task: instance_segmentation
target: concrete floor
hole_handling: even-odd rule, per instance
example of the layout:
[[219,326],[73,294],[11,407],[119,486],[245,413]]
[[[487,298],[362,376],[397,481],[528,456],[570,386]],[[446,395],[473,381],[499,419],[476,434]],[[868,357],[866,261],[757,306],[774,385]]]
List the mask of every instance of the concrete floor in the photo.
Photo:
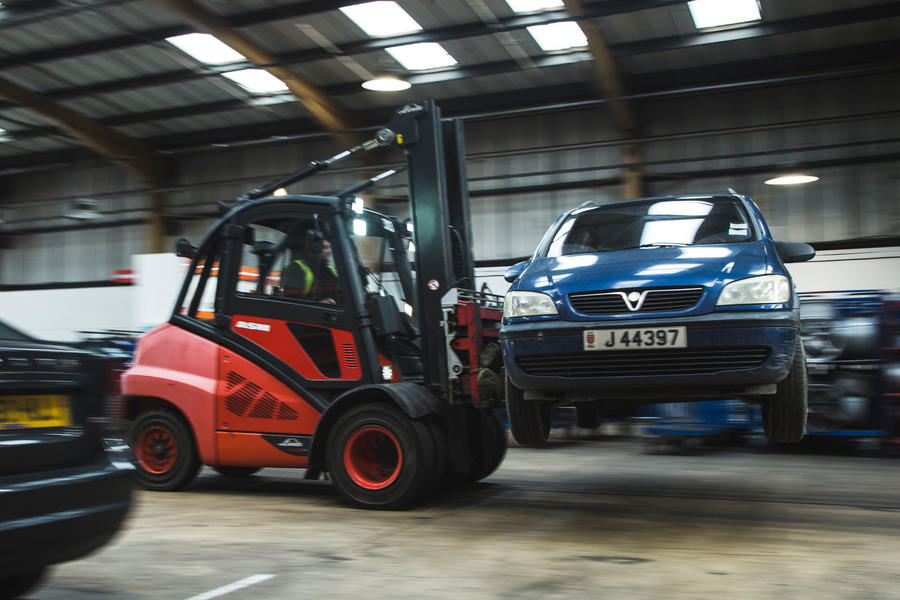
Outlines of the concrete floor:
[[404,512],[385,513],[345,509],[328,483],[302,481],[301,472],[271,469],[243,482],[229,481],[205,469],[193,487],[182,493],[138,492],[136,507],[123,534],[100,552],[82,560],[58,566],[43,586],[29,597],[38,600],[210,599],[381,598],[568,598],[639,599],[682,598],[793,599],[900,598],[900,459],[833,455],[783,454],[737,449],[703,451],[689,456],[648,453],[639,439],[608,439],[556,443],[546,451],[511,447],[502,467],[482,484],[438,498],[428,506]]

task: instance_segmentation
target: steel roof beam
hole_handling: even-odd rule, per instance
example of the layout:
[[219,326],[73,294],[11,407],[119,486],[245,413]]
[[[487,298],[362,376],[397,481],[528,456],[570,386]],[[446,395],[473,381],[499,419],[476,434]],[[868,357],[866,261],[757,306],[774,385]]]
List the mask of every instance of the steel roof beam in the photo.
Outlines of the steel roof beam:
[[134,139],[80,113],[52,101],[7,79],[0,78],[0,96],[14,103],[28,106],[29,110],[37,114],[60,129],[77,138],[98,153],[106,157],[144,181],[156,185],[166,182],[166,171],[162,160],[151,155],[156,149],[142,141]]
[[693,34],[672,36],[618,44],[611,47],[611,51],[614,56],[623,56],[643,54],[763,37],[789,34],[812,30],[850,25],[859,23],[900,17],[900,2],[895,1],[881,4],[780,20],[763,22],[759,24],[717,31],[698,32]]
[[[593,59],[592,63],[597,85],[602,96],[609,98],[620,98],[625,96],[626,92],[613,57],[595,19],[584,19],[578,23],[587,40],[589,49]],[[617,128],[626,135],[633,135],[636,127],[636,117],[631,103],[625,99],[608,103]],[[642,181],[640,172],[632,167],[627,167],[622,170],[622,193],[624,198],[633,198],[641,196]],[[563,0],[564,6],[569,14],[578,17],[587,14],[582,0]],[[637,143],[626,146],[622,151],[628,163],[633,163],[640,159],[640,147]]]
[[[785,57],[775,57],[709,65],[678,70],[647,73],[627,79],[630,91],[637,94],[681,87],[807,72],[838,67],[844,67],[885,61],[885,57],[892,56],[893,49],[900,43],[898,39],[826,50],[801,53]],[[244,100],[233,99],[117,115],[101,120],[105,125],[114,127],[249,108]],[[416,74],[408,78],[413,85],[417,85],[504,73],[518,66],[513,59],[450,70]],[[537,68],[592,60],[588,52],[580,51],[571,53],[539,56],[534,58]],[[54,135],[58,131],[51,127],[36,127],[10,131],[17,140]],[[323,92],[330,97],[360,93],[360,87],[356,82],[322,87]],[[145,85],[160,85],[159,79],[155,76],[146,80]],[[51,94],[50,99],[66,97],[60,94]],[[14,106],[0,102],[0,108]],[[510,97],[519,93],[511,92]]]
[[279,59],[258,44],[232,27],[224,20],[192,0],[157,0],[187,20],[196,27],[213,35],[218,39],[246,57],[254,64],[263,68],[284,83],[310,113],[327,129],[334,130],[346,129],[352,126],[351,119],[341,106],[329,98],[317,87],[304,79],[287,67],[271,65]]
[[31,22],[40,21],[67,15],[76,12],[95,9],[135,1],[133,0],[81,0],[77,2],[70,2],[62,0],[28,0],[27,2],[9,3],[4,4],[4,10],[0,12],[0,29],[23,25]]
[[[517,15],[499,19],[499,25],[487,25],[481,22],[450,26],[415,34],[374,39],[369,38],[338,46],[343,54],[357,54],[381,49],[392,46],[423,41],[441,41],[492,34],[501,31],[513,31],[533,25],[545,24],[572,19],[565,11],[557,10],[531,15]],[[136,32],[131,34],[36,51],[0,59],[0,69],[61,59],[66,59],[88,54],[108,52],[164,40],[168,37],[193,32],[193,27],[177,25]],[[360,0],[331,2],[327,1],[303,2],[217,17],[231,28],[249,27],[275,21],[307,16],[337,9],[341,6],[358,4]],[[594,18],[678,4],[683,4],[683,0],[597,0],[584,2],[587,13],[583,18]],[[283,59],[295,62],[318,60],[332,57],[325,49],[317,48],[296,53]]]
[[[722,35],[745,38],[751,35],[769,35],[794,33],[813,27],[837,26],[883,18],[900,17],[900,1],[861,9],[838,11],[814,17],[769,23],[764,26],[697,34],[685,37],[669,37],[636,42],[611,45],[608,50],[613,57],[623,57],[633,54],[669,50],[687,45],[695,45],[721,39]],[[173,72],[99,83],[81,87],[62,88],[43,92],[47,96],[57,100],[83,96],[137,89],[144,87],[191,81],[207,77],[218,76],[219,70],[200,73],[186,69]],[[271,64],[281,66],[325,58],[332,55],[321,49],[314,49],[282,54],[274,56]],[[343,45],[342,52],[349,54],[359,53],[398,44],[410,36],[375,40],[366,40]],[[433,74],[411,74],[411,80],[432,78],[442,81],[458,78],[462,69],[441,71]],[[38,53],[31,53],[32,59],[25,55],[0,60],[0,69],[31,61]],[[460,25],[433,31],[431,40],[461,34]],[[585,3],[587,14],[593,19],[599,10],[596,3]],[[523,21],[506,19],[503,30],[515,23],[517,27],[526,26]],[[166,30],[170,33],[193,31],[192,27],[179,27]],[[476,27],[480,34],[494,33],[479,23]],[[94,42],[87,44],[96,51],[100,51],[98,43]],[[647,0],[643,3],[635,1],[634,5],[662,3]],[[64,47],[53,51],[72,52],[71,46],[67,51]],[[129,36],[129,40],[134,43],[144,43]],[[72,54],[53,55],[57,58],[68,57]],[[246,63],[231,68],[246,68]],[[551,18],[540,22],[554,22]],[[565,11],[553,11],[565,15]]]

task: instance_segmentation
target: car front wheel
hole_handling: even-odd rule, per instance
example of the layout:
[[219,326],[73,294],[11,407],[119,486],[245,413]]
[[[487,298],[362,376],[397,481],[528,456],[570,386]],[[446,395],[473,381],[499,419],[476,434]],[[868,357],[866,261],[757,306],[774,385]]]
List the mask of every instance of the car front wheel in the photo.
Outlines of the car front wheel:
[[46,570],[42,568],[33,572],[6,578],[0,579],[0,600],[17,598],[30,591],[40,584]]
[[777,384],[776,394],[764,400],[761,407],[763,427],[767,437],[772,443],[794,443],[800,441],[805,434],[807,418],[807,376],[805,354],[802,344],[798,340],[793,360],[792,366],[787,377]]
[[508,419],[513,437],[519,444],[531,447],[544,447],[548,441],[550,432],[551,408],[542,406],[539,401],[524,399],[524,392],[516,387],[507,376],[506,383],[506,399]]

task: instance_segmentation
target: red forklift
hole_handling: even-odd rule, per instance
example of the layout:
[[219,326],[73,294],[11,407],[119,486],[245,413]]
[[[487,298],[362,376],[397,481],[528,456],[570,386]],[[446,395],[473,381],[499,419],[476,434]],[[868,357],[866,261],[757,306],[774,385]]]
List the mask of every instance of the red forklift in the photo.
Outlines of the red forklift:
[[[123,375],[123,400],[140,483],[148,489],[166,491],[185,488],[204,464],[229,477],[246,477],[264,467],[304,467],[306,479],[329,478],[346,502],[362,508],[395,509],[424,501],[442,484],[477,481],[494,472],[506,453],[506,432],[491,409],[503,406],[502,361],[498,340],[503,298],[475,290],[462,122],[443,118],[433,100],[403,105],[375,138],[221,205],[225,212],[197,247],[180,239],[176,252],[193,259],[170,320],[145,334],[139,342],[132,367]],[[351,155],[381,147],[402,149],[406,164],[330,196],[275,195],[271,193],[314,174]],[[356,195],[401,168],[408,170],[410,219],[403,221],[362,207]]]

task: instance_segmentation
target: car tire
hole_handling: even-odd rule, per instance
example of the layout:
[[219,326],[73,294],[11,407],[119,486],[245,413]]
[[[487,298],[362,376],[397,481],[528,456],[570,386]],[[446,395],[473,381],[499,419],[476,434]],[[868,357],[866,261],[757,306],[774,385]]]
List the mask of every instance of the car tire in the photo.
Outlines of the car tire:
[[217,466],[212,468],[222,476],[230,478],[244,478],[249,477],[261,470],[261,467],[229,466]]
[[507,446],[506,430],[491,409],[478,409],[472,408],[478,414],[473,421],[478,425],[471,428],[470,434],[475,442],[472,446],[472,459],[469,476],[471,482],[477,482],[491,475],[499,466],[505,457]]
[[436,453],[436,445],[442,442],[436,438],[434,430],[423,421],[411,419],[392,405],[381,403],[369,403],[352,408],[339,417],[329,435],[326,450],[326,467],[339,493],[350,504],[359,508],[390,510],[404,508],[420,500],[427,493],[432,492],[442,474],[435,468],[439,458]]
[[46,573],[46,568],[41,568],[36,571],[11,577],[0,579],[0,600],[6,600],[20,597],[38,586]]
[[538,401],[524,399],[524,392],[516,387],[507,376],[506,381],[506,399],[508,419],[512,435],[516,442],[524,446],[533,447],[542,447],[546,445],[549,438],[550,431],[551,409],[547,407],[542,407]]
[[798,341],[793,359],[792,365],[787,377],[777,384],[776,394],[762,402],[761,411],[764,432],[771,443],[796,443],[804,437],[806,428],[808,406],[807,402],[808,392],[805,353],[802,342]]
[[594,402],[575,402],[576,416],[576,423],[579,428],[588,429],[594,429],[600,426],[603,421],[603,414],[600,405]]
[[129,438],[137,462],[136,477],[137,482],[146,489],[157,491],[176,491],[184,488],[194,479],[201,465],[198,458],[193,436],[183,418],[172,410],[149,410],[137,418],[130,429]]

